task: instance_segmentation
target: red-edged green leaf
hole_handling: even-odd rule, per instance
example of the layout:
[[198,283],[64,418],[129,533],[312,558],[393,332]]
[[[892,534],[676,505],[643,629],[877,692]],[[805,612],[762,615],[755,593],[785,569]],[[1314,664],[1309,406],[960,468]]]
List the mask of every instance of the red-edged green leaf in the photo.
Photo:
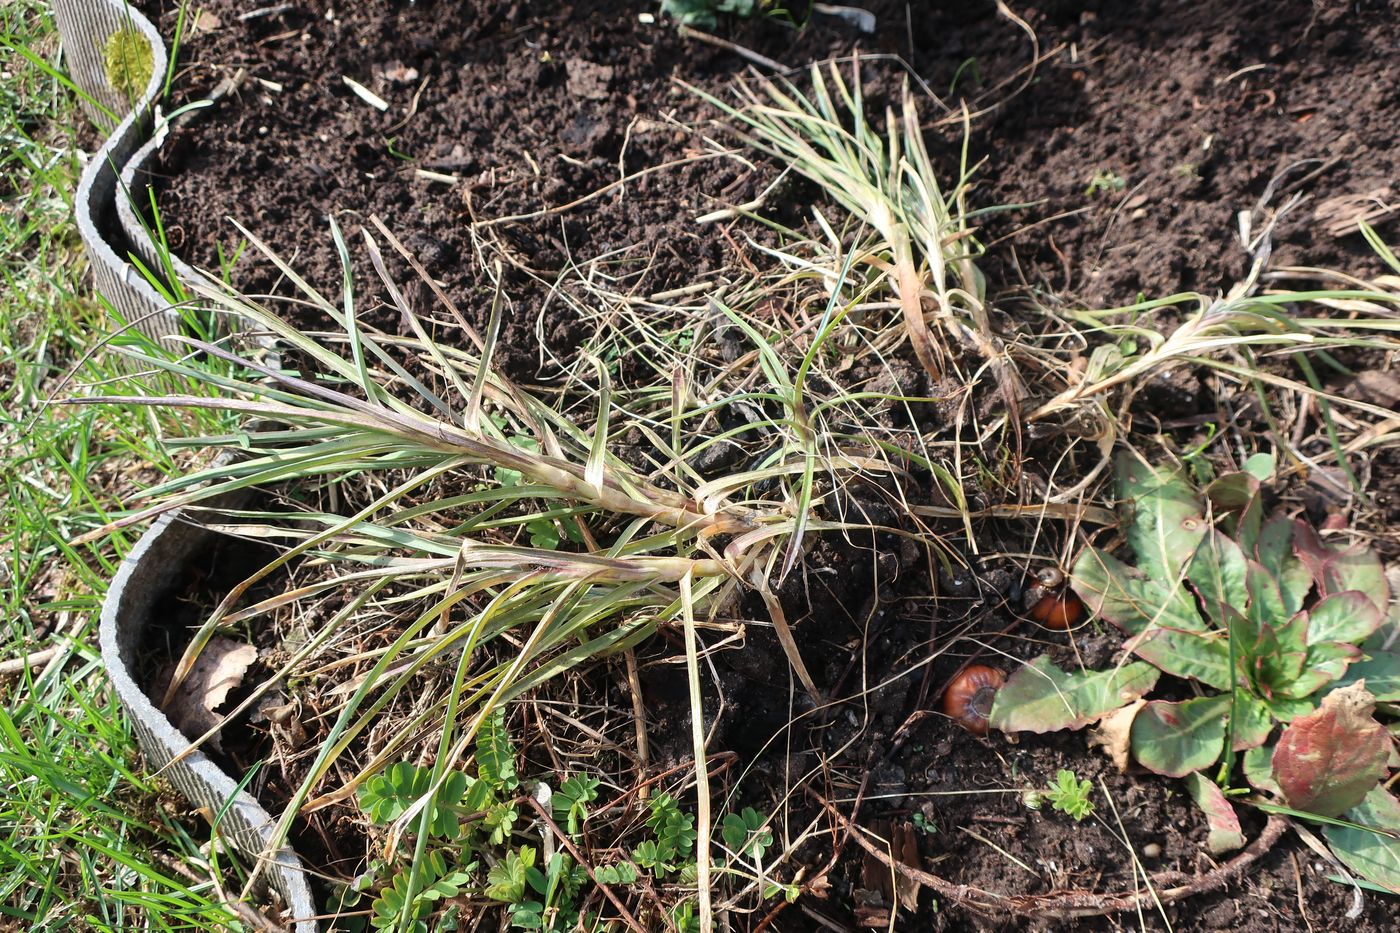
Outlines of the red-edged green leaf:
[[1249,594],[1248,617],[1257,625],[1269,624],[1278,627],[1295,614],[1287,609],[1278,580],[1269,571],[1256,561],[1249,561],[1247,565],[1246,584]]
[[1378,650],[1366,650],[1364,659],[1352,663],[1338,683],[1339,688],[1364,679],[1367,688],[1379,702],[1400,702],[1400,651]]
[[1271,760],[1274,752],[1273,746],[1260,746],[1247,750],[1242,757],[1242,768],[1247,782],[1257,790],[1282,797],[1283,793],[1273,777]]
[[1241,655],[1251,665],[1251,676],[1265,694],[1280,693],[1289,695],[1303,673],[1307,656],[1307,649],[1304,643],[1305,620],[1299,615],[1278,629],[1267,625],[1263,626],[1252,645],[1241,644]]
[[1206,816],[1209,829],[1207,848],[1212,855],[1218,856],[1243,847],[1246,840],[1236,813],[1218,785],[1198,773],[1194,772],[1186,776],[1186,782],[1189,793]]
[[1227,694],[1178,702],[1152,701],[1143,708],[1134,721],[1131,738],[1134,756],[1144,767],[1162,775],[1178,777],[1206,768],[1215,763],[1223,752],[1230,698]]
[[1278,695],[1261,699],[1268,706],[1276,720],[1283,723],[1288,723],[1299,717],[1312,713],[1317,707],[1316,698],[1291,698]]
[[1313,645],[1308,649],[1301,673],[1285,688],[1280,691],[1286,697],[1299,698],[1308,696],[1342,677],[1350,663],[1359,659],[1363,655],[1359,648],[1347,644],[1326,643]]
[[1080,728],[1142,696],[1154,687],[1161,673],[1149,664],[1134,662],[1112,670],[1065,672],[1054,665],[1048,656],[1042,655],[1015,672],[997,692],[989,718],[989,726],[1005,732],[1028,732],[1039,733]]
[[[1251,552],[1257,540],[1262,518],[1262,503],[1259,494],[1261,477],[1246,471],[1224,475],[1213,482],[1205,489],[1205,497],[1210,503],[1215,514],[1223,518],[1225,525],[1232,535],[1247,552]],[[1272,474],[1272,463],[1268,470]]]
[[1272,762],[1274,776],[1291,808],[1334,818],[1357,804],[1385,773],[1391,749],[1391,739],[1384,729],[1373,717],[1374,699],[1362,682],[1327,693],[1317,711],[1297,718],[1285,729],[1276,747]]
[[1080,553],[1072,572],[1072,587],[1092,613],[1109,621],[1130,634],[1138,634],[1152,626],[1164,626],[1190,631],[1205,631],[1205,626],[1190,595],[1175,577],[1165,578],[1150,576],[1124,563],[1101,549],[1090,547]]
[[1180,470],[1167,466],[1154,467],[1125,452],[1119,456],[1117,467],[1118,497],[1132,512],[1126,535],[1140,569],[1155,580],[1175,582],[1181,575],[1181,570],[1191,558],[1207,528],[1201,502],[1191,484]]
[[1188,679],[1195,679],[1220,690],[1229,690],[1232,683],[1229,649],[1225,636],[1157,627],[1125,642],[1125,648],[1169,674]]
[[1247,566],[1244,555],[1239,546],[1219,532],[1211,531],[1203,537],[1188,567],[1188,578],[1200,596],[1202,603],[1218,628],[1225,629],[1228,623],[1221,612],[1227,607],[1243,612],[1249,602],[1249,592],[1246,584]]
[[1235,694],[1231,725],[1233,738],[1233,750],[1239,752],[1258,747],[1266,742],[1274,724],[1274,718],[1268,706],[1260,700],[1241,690]]
[[1294,547],[1299,558],[1309,570],[1321,595],[1325,596],[1350,590],[1359,590],[1382,612],[1388,604],[1389,589],[1379,557],[1364,546],[1332,546],[1323,541],[1315,530],[1305,522],[1297,520],[1294,529]]
[[1284,606],[1284,615],[1291,616],[1300,610],[1312,585],[1312,579],[1308,570],[1295,554],[1293,545],[1294,522],[1283,514],[1278,514],[1265,523],[1261,529],[1256,547],[1256,558],[1269,577],[1277,583]]
[[1328,595],[1307,611],[1307,641],[1309,645],[1331,642],[1357,644],[1379,628],[1384,620],[1381,610],[1366,593],[1356,590],[1349,590]]
[[1360,804],[1346,812],[1345,817],[1350,822],[1384,831],[1386,835],[1359,828],[1326,826],[1323,831],[1333,853],[1355,873],[1395,894],[1400,894],[1400,838],[1400,802],[1380,786],[1370,789]]
[[1224,475],[1211,482],[1203,492],[1217,515],[1240,512],[1246,508],[1256,497],[1260,488],[1260,479],[1246,472],[1237,472]]

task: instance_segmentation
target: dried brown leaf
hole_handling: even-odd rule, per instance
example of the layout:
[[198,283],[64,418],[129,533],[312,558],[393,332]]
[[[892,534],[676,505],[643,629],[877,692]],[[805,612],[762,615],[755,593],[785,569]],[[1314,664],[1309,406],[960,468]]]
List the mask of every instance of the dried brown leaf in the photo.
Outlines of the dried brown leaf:
[[1091,730],[1088,741],[1091,745],[1101,747],[1114,763],[1120,772],[1127,772],[1131,759],[1131,730],[1132,724],[1139,711],[1146,705],[1147,700],[1139,698],[1131,703],[1106,715],[1101,719],[1098,727]]
[[[219,724],[221,718],[217,711],[224,703],[230,692],[241,684],[249,666],[258,658],[256,646],[215,635],[195,660],[190,672],[166,708],[177,728],[189,738],[195,739]],[[215,735],[210,741],[211,748],[220,749],[219,736]]]

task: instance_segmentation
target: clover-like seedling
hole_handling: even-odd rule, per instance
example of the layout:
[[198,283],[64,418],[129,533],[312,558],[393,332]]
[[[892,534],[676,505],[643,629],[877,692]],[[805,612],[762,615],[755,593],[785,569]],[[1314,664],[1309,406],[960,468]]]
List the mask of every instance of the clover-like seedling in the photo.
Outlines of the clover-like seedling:
[[746,807],[739,813],[731,813],[726,815],[721,824],[721,834],[727,847],[733,852],[737,859],[749,854],[757,861],[761,861],[768,847],[772,845],[773,835],[765,828],[766,816],[751,807]]
[[[394,821],[427,794],[432,784],[432,769],[415,766],[408,762],[398,762],[383,772],[368,779],[359,792],[359,804],[374,823],[383,825]],[[450,771],[445,776],[434,803],[433,815],[429,823],[428,835],[445,840],[455,839],[460,828],[458,811],[469,794],[470,786],[477,783],[459,771]]]
[[598,778],[587,775],[576,775],[566,779],[552,797],[552,804],[556,818],[564,821],[567,831],[571,835],[575,835],[579,832],[583,822],[588,816],[587,805],[597,798],[600,782]]

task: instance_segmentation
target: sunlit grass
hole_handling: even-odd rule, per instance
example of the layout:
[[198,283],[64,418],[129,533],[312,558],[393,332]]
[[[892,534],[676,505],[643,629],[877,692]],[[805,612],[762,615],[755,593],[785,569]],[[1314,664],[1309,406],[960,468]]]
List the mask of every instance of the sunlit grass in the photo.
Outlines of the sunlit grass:
[[0,817],[0,927],[18,929],[228,929],[231,914],[218,898],[210,868],[192,833],[208,833],[178,809],[141,768],[130,729],[108,684],[96,650],[97,613],[107,582],[134,538],[125,532],[82,546],[68,542],[107,521],[123,500],[177,467],[159,441],[180,422],[145,411],[87,411],[46,405],[67,378],[98,382],[121,374],[104,355],[90,353],[111,324],[105,307],[90,294],[71,201],[80,169],[77,134],[85,122],[73,99],[49,69],[61,67],[58,40],[45,3],[15,0],[0,6],[0,357],[0,614]]

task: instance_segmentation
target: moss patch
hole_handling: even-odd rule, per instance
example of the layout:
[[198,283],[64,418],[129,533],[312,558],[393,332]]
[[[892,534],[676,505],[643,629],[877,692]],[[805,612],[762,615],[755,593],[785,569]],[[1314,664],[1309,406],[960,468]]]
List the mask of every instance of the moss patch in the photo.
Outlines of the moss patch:
[[153,69],[153,54],[147,39],[134,27],[126,26],[111,34],[107,39],[103,48],[104,71],[109,85],[134,104],[150,80]]

